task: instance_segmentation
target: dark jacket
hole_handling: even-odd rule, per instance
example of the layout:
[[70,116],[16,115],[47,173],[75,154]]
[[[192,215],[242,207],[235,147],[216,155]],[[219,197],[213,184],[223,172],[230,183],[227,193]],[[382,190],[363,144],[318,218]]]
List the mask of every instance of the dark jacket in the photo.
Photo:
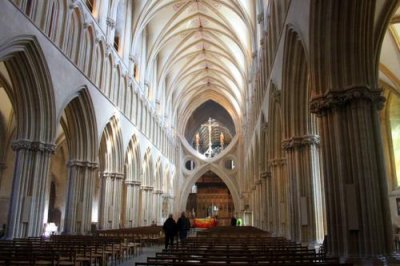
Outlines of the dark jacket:
[[177,231],[177,225],[174,219],[173,218],[169,218],[164,222],[163,227],[163,229],[166,235],[175,235]]
[[178,231],[180,231],[189,230],[190,228],[190,223],[189,219],[184,216],[182,216],[178,219],[177,226]]

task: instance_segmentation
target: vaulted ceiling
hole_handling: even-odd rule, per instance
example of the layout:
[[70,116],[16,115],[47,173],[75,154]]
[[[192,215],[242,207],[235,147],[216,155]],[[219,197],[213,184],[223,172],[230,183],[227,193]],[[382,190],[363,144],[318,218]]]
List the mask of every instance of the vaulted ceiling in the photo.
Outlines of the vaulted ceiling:
[[148,42],[147,51],[147,65],[157,64],[156,82],[163,91],[167,103],[173,111],[173,115],[183,117],[180,122],[183,129],[192,112],[209,99],[219,103],[235,119],[241,117],[248,84],[248,79],[252,60],[255,17],[255,1],[243,0],[147,0],[143,2],[136,26],[136,30],[145,30]]

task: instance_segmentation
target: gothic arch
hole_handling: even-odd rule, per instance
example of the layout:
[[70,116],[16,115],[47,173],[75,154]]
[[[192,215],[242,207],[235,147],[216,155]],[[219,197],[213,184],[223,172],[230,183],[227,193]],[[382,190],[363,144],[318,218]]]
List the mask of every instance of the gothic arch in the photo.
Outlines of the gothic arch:
[[114,115],[104,129],[100,145],[99,156],[101,176],[100,213],[100,228],[105,229],[118,228],[120,223],[120,219],[122,196],[123,181],[124,177],[123,169],[124,160],[123,151],[122,134],[118,119]]
[[9,95],[12,102],[16,114],[17,124],[17,139],[21,139],[41,141],[49,143],[53,140],[55,133],[55,120],[53,86],[51,82],[50,73],[44,56],[40,46],[37,40],[34,36],[28,36],[24,35],[7,41],[0,44],[0,61],[4,61],[11,78],[14,89],[18,88],[18,91],[12,91]]
[[138,141],[136,135],[133,135],[128,145],[128,146],[125,158],[126,175],[126,179],[130,181],[135,181],[140,182],[141,166],[140,160],[141,156],[140,155],[140,151]]
[[75,160],[79,160],[92,162],[96,162],[98,157],[97,150],[98,150],[97,143],[98,143],[97,138],[96,117],[92,100],[86,85],[78,91],[68,103],[65,108],[66,128],[63,129],[67,136],[67,141],[69,149],[70,159]]
[[308,89],[309,73],[308,58],[304,48],[303,42],[301,37],[296,30],[288,24],[286,32],[284,51],[284,57],[282,79],[282,101],[283,118],[285,122],[285,126],[283,136],[285,140],[296,136],[302,136],[306,134],[311,133],[312,127],[310,124],[310,112],[308,107],[309,95]]
[[228,188],[231,194],[233,201],[235,210],[239,211],[242,209],[240,197],[236,182],[223,171],[218,167],[212,164],[207,164],[199,168],[192,176],[188,176],[182,187],[182,189],[177,202],[178,202],[177,210],[186,210],[187,200],[192,187],[201,176],[208,171],[211,171],[218,175],[224,182]]
[[[37,236],[41,234],[43,218],[44,218],[46,194],[38,188],[46,188],[49,169],[50,154],[54,152],[55,122],[55,105],[50,72],[39,43],[34,36],[23,35],[0,43],[0,61],[3,61],[13,86],[8,88],[8,95],[12,103],[16,121],[16,136],[12,146],[16,153],[14,170],[12,176],[13,184],[9,209],[7,237],[11,238],[16,237]],[[20,216],[24,200],[30,204],[29,213],[29,221]],[[35,188],[31,192],[27,188],[31,186]],[[33,161],[27,164],[27,160]]]
[[[85,86],[76,93],[66,106],[60,122],[64,132],[68,148],[68,175],[67,198],[64,231],[70,233],[83,233],[90,232],[93,196],[95,192],[97,161],[98,156],[96,119],[92,101],[88,90]],[[79,201],[77,195],[84,195]]]

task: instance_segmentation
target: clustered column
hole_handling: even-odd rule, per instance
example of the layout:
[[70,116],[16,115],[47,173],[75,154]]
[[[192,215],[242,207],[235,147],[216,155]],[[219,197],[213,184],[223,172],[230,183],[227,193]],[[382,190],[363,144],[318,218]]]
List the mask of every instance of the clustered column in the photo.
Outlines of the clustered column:
[[54,144],[45,143],[37,141],[23,140],[18,140],[12,143],[12,148],[16,153],[15,167],[8,219],[7,238],[17,238],[35,236],[41,235],[43,230],[43,221],[46,193],[48,190],[48,181],[50,157],[54,152],[55,148]]
[[351,257],[373,257],[390,253],[392,245],[391,227],[384,162],[379,124],[378,110],[383,106],[383,98],[380,91],[362,87],[355,87],[340,91],[331,91],[324,95],[313,99],[311,103],[311,111],[319,115],[320,121],[321,140],[324,168],[324,182],[326,193],[327,212],[328,248],[330,254],[346,258]]
[[306,135],[299,137],[293,137],[287,140],[283,141],[282,145],[287,155],[287,163],[290,198],[290,209],[289,213],[291,232],[291,239],[299,243],[306,244],[314,247],[322,243],[324,235],[324,217],[323,213],[324,205],[322,194],[322,187],[319,163],[319,158],[318,147],[320,140],[318,135]]
[[155,217],[154,217],[156,224],[161,223],[162,204],[162,194],[163,194],[161,190],[156,190],[153,192],[154,196],[154,204],[153,204],[155,207]]
[[139,198],[139,192],[140,184],[142,184],[138,181],[126,181],[125,183],[127,187],[126,197],[127,203],[126,201],[125,219],[124,224],[128,227],[133,227],[138,226]]
[[100,214],[100,225],[101,229],[115,229],[119,227],[120,223],[120,216],[122,195],[122,191],[123,181],[124,175],[120,173],[114,173],[104,172],[102,176],[103,178],[102,183],[103,181],[102,188]]
[[278,158],[270,161],[271,177],[272,199],[272,209],[273,207],[272,215],[272,230],[276,236],[290,237],[290,233],[287,226],[288,206],[288,191],[286,169],[285,170],[286,158]]
[[70,160],[68,164],[69,175],[67,200],[66,209],[64,229],[65,233],[74,233],[83,234],[91,231],[91,224],[92,206],[96,181],[96,172],[98,165],[96,162],[74,160]]
[[153,212],[152,199],[152,195],[153,187],[147,186],[142,186],[140,187],[141,193],[141,218],[140,225],[146,225],[150,224],[152,218]]

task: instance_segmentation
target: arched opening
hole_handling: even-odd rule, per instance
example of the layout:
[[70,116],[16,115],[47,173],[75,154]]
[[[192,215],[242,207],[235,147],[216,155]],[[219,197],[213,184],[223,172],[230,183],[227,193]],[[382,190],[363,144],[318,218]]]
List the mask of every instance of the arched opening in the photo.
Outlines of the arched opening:
[[[1,196],[0,203],[4,209],[0,218],[6,226],[6,235],[10,238],[18,237],[37,236],[43,232],[43,223],[47,215],[46,201],[48,196],[47,192],[50,155],[55,151],[52,142],[55,134],[55,119],[53,89],[50,76],[44,56],[36,39],[30,36],[26,36],[22,38],[15,38],[11,41],[5,41],[0,48],[0,80],[1,106],[0,110],[1,116],[0,121],[1,161],[0,168],[1,186],[0,190]],[[32,187],[42,187],[47,189],[43,191],[28,189]]]
[[[186,126],[185,135],[186,139],[193,149],[195,149],[198,153],[210,158],[214,157],[223,151],[231,142],[236,133],[234,123],[232,118],[226,110],[219,104],[212,100],[208,100],[201,105],[193,112],[188,121]],[[189,166],[189,171],[193,167]]]
[[216,218],[218,225],[223,226],[230,225],[230,218],[235,215],[235,208],[230,190],[220,177],[212,171],[208,171],[200,177],[192,187],[191,191],[189,194],[186,206],[186,211],[191,219],[200,218]]
[[13,166],[15,159],[15,153],[12,151],[11,144],[12,139],[15,139],[16,131],[16,120],[15,113],[12,102],[8,95],[8,94],[12,88],[7,86],[7,80],[9,76],[8,72],[3,62],[0,62],[0,97],[1,101],[0,108],[0,209],[3,210],[0,214],[0,224],[1,226],[5,225],[7,229],[8,212],[12,188]]
[[123,151],[122,144],[122,135],[119,120],[115,116],[110,121],[106,126],[103,132],[100,144],[99,154],[100,168],[100,179],[98,185],[99,190],[97,192],[98,199],[100,200],[99,205],[99,227],[102,229],[114,229],[119,228],[121,221],[122,195],[123,187],[123,181],[125,177],[123,170],[123,163],[124,161],[122,151]]

